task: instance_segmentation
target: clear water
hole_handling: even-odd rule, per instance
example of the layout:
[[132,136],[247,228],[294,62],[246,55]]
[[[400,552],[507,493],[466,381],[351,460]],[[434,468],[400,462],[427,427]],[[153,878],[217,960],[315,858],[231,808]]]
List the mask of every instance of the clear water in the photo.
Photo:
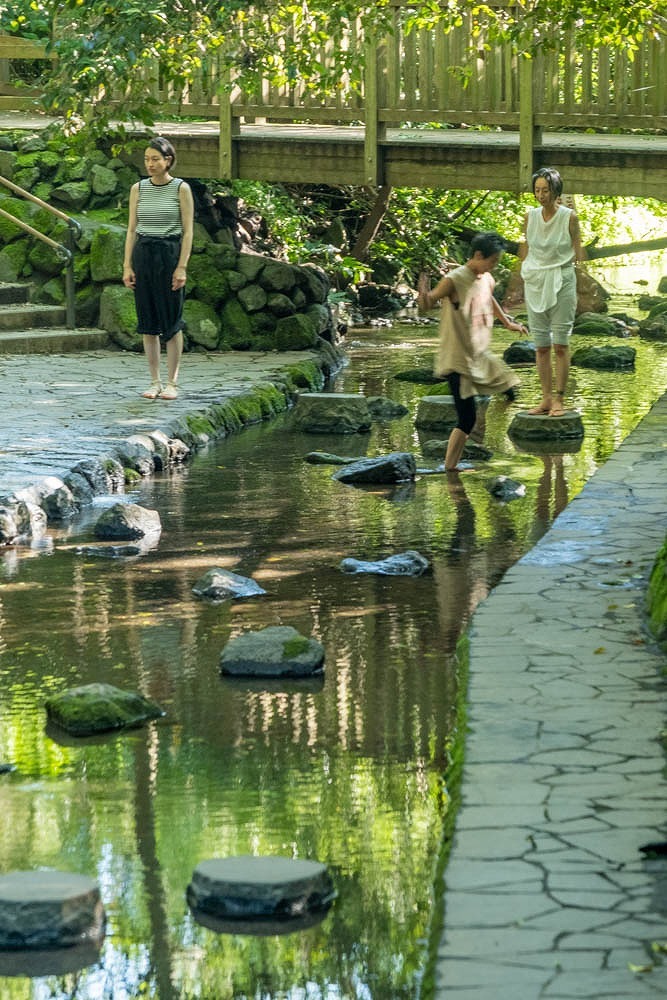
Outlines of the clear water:
[[[408,326],[353,333],[349,363],[333,390],[385,394],[408,405],[410,416],[374,427],[371,435],[324,439],[292,432],[288,417],[212,446],[188,467],[142,484],[132,498],[161,512],[163,530],[158,548],[134,562],[109,561],[76,555],[76,547],[90,539],[90,522],[53,536],[53,549],[36,559],[5,552],[0,588],[0,758],[17,769],[0,777],[0,852],[2,871],[50,867],[93,875],[101,886],[109,924],[100,955],[86,958],[22,955],[0,956],[0,998],[161,998],[217,1000],[427,1000],[422,981],[433,909],[432,883],[450,798],[442,777],[456,732],[457,675],[453,649],[475,607],[504,572],[546,530],[555,516],[635,425],[667,385],[667,345],[633,343],[639,353],[635,373],[572,372],[570,402],[582,411],[587,436],[578,450],[544,456],[517,449],[506,434],[515,407],[494,398],[487,410],[485,440],[494,457],[454,484],[435,474],[398,489],[356,489],[331,480],[332,467],[307,464],[303,456],[313,450],[370,455],[396,449],[419,452],[423,442],[412,424],[419,396],[429,389],[393,379],[397,371],[430,366],[435,330]],[[280,936],[217,934],[195,923],[184,900],[192,869],[202,859],[247,853],[318,859],[329,866],[339,896],[320,924]],[[141,691],[164,706],[166,718],[143,729],[100,740],[56,741],[45,732],[44,698],[54,691],[98,680]],[[219,656],[229,637],[273,624],[288,624],[321,640],[327,653],[323,682],[266,685],[227,681],[219,673]],[[252,577],[268,591],[264,598],[213,605],[192,597],[191,586],[212,565]],[[432,573],[418,579],[344,575],[338,568],[343,557],[380,558],[412,547],[432,563]],[[527,496],[503,506],[490,496],[487,484],[500,473],[524,482]],[[521,406],[538,398],[535,372],[526,369]],[[442,458],[420,459],[418,465],[434,467]],[[512,339],[500,334],[498,351]]]

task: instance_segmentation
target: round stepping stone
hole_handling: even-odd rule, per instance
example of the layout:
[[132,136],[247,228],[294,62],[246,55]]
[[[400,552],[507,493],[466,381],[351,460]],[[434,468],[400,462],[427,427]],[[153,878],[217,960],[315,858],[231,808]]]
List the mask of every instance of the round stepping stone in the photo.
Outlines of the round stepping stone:
[[[453,396],[449,395],[436,395],[432,396],[425,396],[420,399],[415,420],[415,425],[418,429],[436,431],[450,431],[456,424],[458,419]],[[488,404],[489,396],[476,396],[475,399],[478,406]]]
[[311,433],[348,434],[368,431],[373,423],[367,399],[359,394],[331,393],[302,393],[294,409],[294,426],[299,430]]
[[102,938],[104,929],[104,912],[98,887],[94,880],[84,875],[57,871],[16,871],[0,877],[0,948],[11,949],[68,947],[87,940]]
[[574,410],[567,410],[563,416],[554,417],[547,414],[531,414],[526,411],[521,411],[515,415],[508,429],[510,437],[531,440],[545,440],[580,439],[584,437],[583,421],[579,412]]
[[201,861],[195,868],[187,892],[188,905],[197,913],[235,921],[273,920],[277,921],[298,919],[308,914],[319,913],[329,907],[335,895],[332,880],[325,866],[318,862],[270,856],[238,856]]

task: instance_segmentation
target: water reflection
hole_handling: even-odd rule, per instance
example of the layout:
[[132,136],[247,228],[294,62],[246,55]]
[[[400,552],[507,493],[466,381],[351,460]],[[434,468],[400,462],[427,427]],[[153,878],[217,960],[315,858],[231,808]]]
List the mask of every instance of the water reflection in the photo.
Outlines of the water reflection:
[[[637,373],[618,379],[612,374],[578,370],[572,377],[573,404],[582,410],[587,435],[576,452],[533,454],[512,444],[506,432],[516,407],[494,398],[485,409],[484,443],[493,455],[468,475],[422,475],[406,490],[353,489],[331,479],[333,468],[304,461],[313,449],[357,455],[412,449],[426,468],[439,464],[422,452],[414,421],[418,397],[430,389],[392,378],[407,367],[428,367],[434,339],[420,328],[362,335],[338,387],[391,397],[409,407],[409,417],[375,425],[371,434],[340,439],[294,434],[285,418],[212,447],[189,466],[142,484],[130,498],[159,510],[163,528],[159,546],[134,560],[100,559],[76,550],[92,541],[92,522],[61,534],[49,532],[50,554],[28,559],[6,551],[0,594],[0,758],[18,769],[0,776],[0,846],[4,868],[56,867],[96,876],[108,916],[107,938],[97,963],[72,975],[0,976],[2,998],[171,998],[295,1000],[305,997],[410,1000],[419,997],[432,909],[431,883],[449,797],[441,779],[456,721],[456,642],[477,605],[512,563],[526,552],[665,388],[667,359],[662,345],[638,344]],[[189,876],[200,859],[251,853],[321,859],[332,873],[339,896],[321,924],[286,935],[219,934],[193,920],[184,897]],[[45,732],[44,698],[66,687],[96,680],[139,691],[168,709],[166,719],[100,742],[53,742]],[[319,685],[243,683],[220,677],[219,656],[230,637],[274,624],[287,624],[323,643],[327,669]],[[192,585],[213,565],[253,578],[267,590],[266,596],[241,602],[204,603],[192,595]],[[341,558],[377,559],[414,548],[431,562],[432,574],[415,579],[347,575],[339,569]],[[501,473],[526,483],[526,498],[504,506],[490,496],[486,484]],[[538,392],[534,371],[525,370],[522,403]]]

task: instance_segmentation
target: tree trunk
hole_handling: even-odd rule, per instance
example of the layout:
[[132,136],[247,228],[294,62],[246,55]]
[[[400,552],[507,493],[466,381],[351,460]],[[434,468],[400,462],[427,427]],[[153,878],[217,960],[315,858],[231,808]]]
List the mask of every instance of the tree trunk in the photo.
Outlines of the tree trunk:
[[[585,247],[588,259],[593,260],[627,254],[639,253],[667,248],[667,236],[651,240],[635,241],[625,244],[597,247],[594,242]],[[479,231],[471,228],[463,227],[453,230],[464,239],[470,241]],[[517,241],[505,240],[506,252],[517,256],[519,245]]]
[[378,189],[375,202],[364,223],[351,250],[351,256],[355,259],[362,262],[367,259],[370,247],[376,235],[387,210],[392,190],[391,185],[383,185]]

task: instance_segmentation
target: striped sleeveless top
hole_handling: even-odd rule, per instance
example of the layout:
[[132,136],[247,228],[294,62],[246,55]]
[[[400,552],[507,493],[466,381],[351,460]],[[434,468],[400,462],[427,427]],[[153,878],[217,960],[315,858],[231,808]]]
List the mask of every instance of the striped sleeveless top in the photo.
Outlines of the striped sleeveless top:
[[180,187],[183,182],[181,178],[172,178],[167,184],[161,185],[153,184],[149,178],[144,178],[139,183],[137,211],[137,235],[159,237],[178,236],[182,235],[182,226],[180,209],[179,192]]

